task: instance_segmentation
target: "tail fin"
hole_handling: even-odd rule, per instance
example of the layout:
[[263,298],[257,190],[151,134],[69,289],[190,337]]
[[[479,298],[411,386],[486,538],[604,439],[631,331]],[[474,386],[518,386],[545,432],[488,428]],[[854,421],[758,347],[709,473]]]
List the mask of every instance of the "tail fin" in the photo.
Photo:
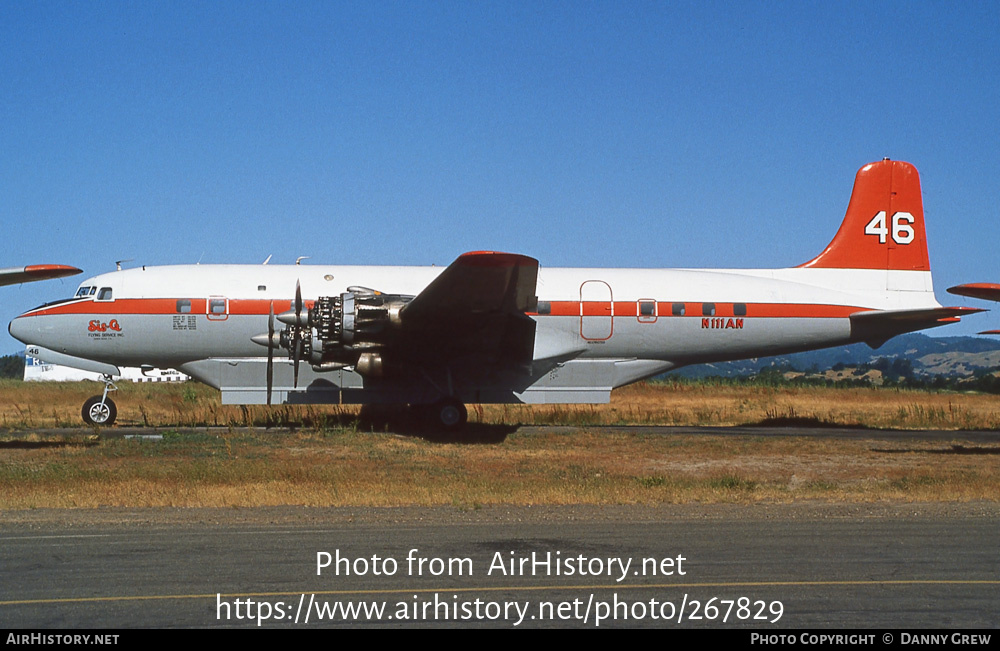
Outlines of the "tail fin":
[[843,222],[835,237],[821,254],[799,267],[923,271],[930,271],[924,225],[924,218],[919,178],[916,168],[908,162],[884,160],[865,165],[858,171],[849,205]]

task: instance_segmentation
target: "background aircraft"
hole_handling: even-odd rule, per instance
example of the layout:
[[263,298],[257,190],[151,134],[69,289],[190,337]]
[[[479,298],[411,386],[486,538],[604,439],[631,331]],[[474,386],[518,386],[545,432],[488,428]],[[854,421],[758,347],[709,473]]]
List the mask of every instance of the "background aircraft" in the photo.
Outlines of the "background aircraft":
[[[947,290],[949,293],[987,300],[1000,302],[1000,284],[988,283],[970,283],[952,287]],[[1000,330],[988,330],[977,333],[991,335],[1000,334]]]
[[82,273],[82,270],[72,266],[48,264],[42,264],[0,269],[0,286],[69,276]]
[[37,358],[96,371],[106,375],[106,391],[85,403],[82,416],[89,422],[111,424],[117,411],[107,395],[119,365],[172,367],[220,390],[227,404],[316,403],[410,403],[440,427],[455,428],[466,423],[466,402],[607,403],[613,389],[684,365],[787,353],[864,341],[875,348],[897,334],[953,323],[976,308],[943,307],[935,300],[928,258],[919,175],[911,164],[885,159],[859,169],[844,221],[833,240],[819,255],[799,267],[779,269],[540,269],[536,259],[517,254],[480,251],[460,255],[448,268],[243,265],[191,265],[120,270],[83,281],[75,297],[26,312],[8,326],[12,336],[37,345]]

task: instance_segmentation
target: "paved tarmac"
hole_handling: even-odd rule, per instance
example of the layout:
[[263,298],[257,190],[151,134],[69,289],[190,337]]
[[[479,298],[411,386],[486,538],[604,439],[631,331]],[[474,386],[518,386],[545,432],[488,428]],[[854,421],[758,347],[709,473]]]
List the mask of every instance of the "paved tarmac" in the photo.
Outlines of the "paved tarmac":
[[367,509],[171,509],[13,512],[0,518],[0,621],[13,628],[254,627],[352,626],[373,627],[686,627],[783,629],[796,628],[979,628],[996,626],[1000,603],[1000,508],[995,503],[910,505],[803,505],[618,507],[496,507],[470,511],[447,508]]

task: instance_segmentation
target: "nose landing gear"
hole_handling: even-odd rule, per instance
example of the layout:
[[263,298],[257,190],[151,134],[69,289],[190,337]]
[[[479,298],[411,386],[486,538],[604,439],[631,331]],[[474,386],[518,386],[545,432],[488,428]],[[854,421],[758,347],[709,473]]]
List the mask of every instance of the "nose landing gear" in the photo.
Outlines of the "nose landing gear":
[[112,376],[104,374],[103,379],[105,386],[103,394],[99,396],[94,396],[88,399],[84,404],[82,410],[82,418],[87,425],[110,426],[115,422],[117,415],[117,411],[115,403],[108,397],[108,393],[118,390],[112,380]]

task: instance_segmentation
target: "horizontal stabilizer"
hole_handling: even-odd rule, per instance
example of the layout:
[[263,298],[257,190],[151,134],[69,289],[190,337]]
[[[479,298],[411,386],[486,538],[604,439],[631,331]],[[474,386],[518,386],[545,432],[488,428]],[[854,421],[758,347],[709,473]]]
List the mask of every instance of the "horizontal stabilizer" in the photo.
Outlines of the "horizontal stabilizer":
[[990,283],[970,283],[948,288],[948,292],[953,294],[1000,302],[1000,284]]
[[874,347],[878,347],[890,338],[902,334],[949,324],[961,321],[959,317],[987,311],[982,309],[963,307],[938,307],[932,308],[894,310],[871,310],[854,313],[850,316],[853,339],[865,342]]

